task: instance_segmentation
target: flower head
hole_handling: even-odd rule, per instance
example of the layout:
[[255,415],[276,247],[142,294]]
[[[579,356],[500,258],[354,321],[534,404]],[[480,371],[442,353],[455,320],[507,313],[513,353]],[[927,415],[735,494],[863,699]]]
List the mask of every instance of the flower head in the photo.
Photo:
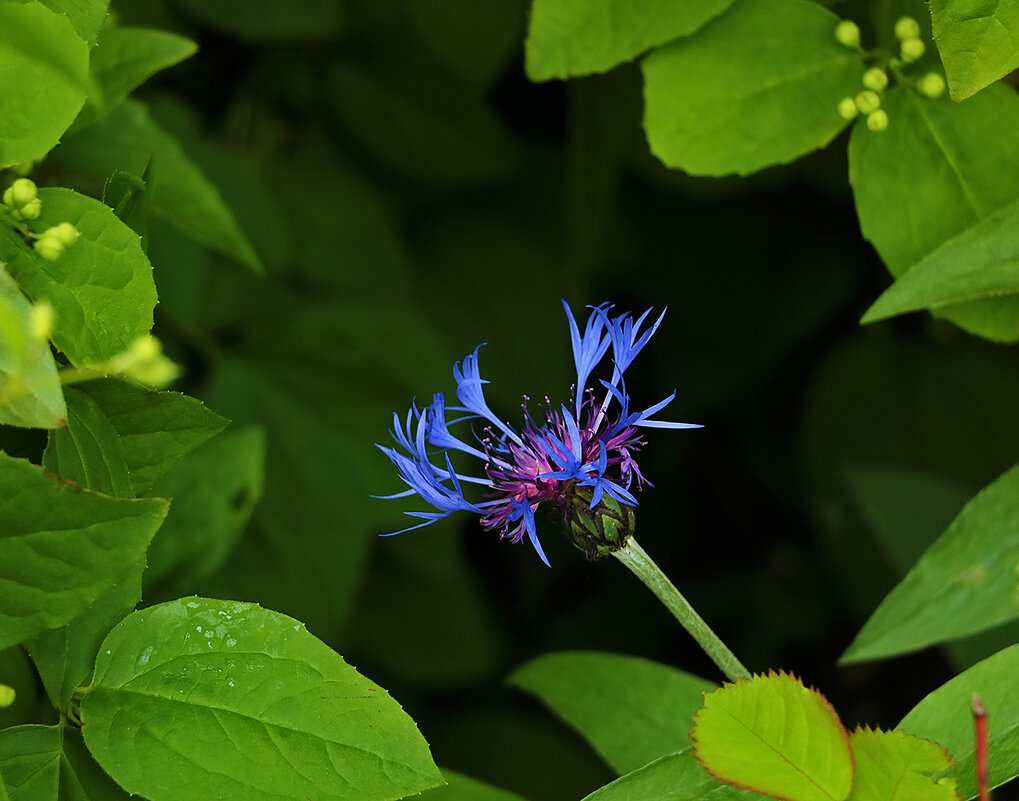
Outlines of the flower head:
[[[393,437],[398,447],[377,446],[391,459],[408,489],[386,498],[419,495],[433,510],[406,514],[425,521],[395,534],[428,525],[459,510],[478,514],[482,527],[516,543],[527,537],[544,563],[549,564],[538,539],[535,512],[543,503],[557,511],[570,538],[591,557],[623,547],[632,527],[632,508],[639,504],[632,491],[649,483],[640,470],[634,457],[645,444],[643,428],[700,428],[696,425],[650,419],[672,401],[676,393],[641,411],[633,411],[623,374],[663,321],[664,311],[647,330],[640,331],[651,310],[634,320],[628,312],[614,317],[608,303],[593,308],[582,333],[565,300],[577,377],[570,403],[554,408],[549,401],[536,420],[524,405],[524,424],[517,430],[502,420],[487,406],[477,349],[453,367],[459,406],[447,406],[443,393],[435,394],[430,405],[422,409],[413,403],[404,420],[394,414]],[[459,451],[481,462],[476,476],[456,473],[448,451]],[[610,380],[600,380],[605,397],[587,385],[593,373],[611,349]],[[450,427],[475,420],[483,433],[453,434]],[[482,485],[480,501],[466,499],[464,484]],[[609,539],[579,542],[577,532],[599,532]],[[447,419],[450,412],[460,415],[455,419]]]

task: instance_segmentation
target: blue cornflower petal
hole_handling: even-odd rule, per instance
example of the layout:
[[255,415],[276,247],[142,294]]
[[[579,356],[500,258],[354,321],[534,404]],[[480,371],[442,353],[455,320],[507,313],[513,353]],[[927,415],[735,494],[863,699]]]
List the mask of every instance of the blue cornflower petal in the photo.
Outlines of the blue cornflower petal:
[[521,501],[514,498],[510,500],[514,510],[509,519],[515,521],[520,519],[522,527],[528,536],[529,540],[544,564],[550,567],[550,564],[545,554],[537,536],[536,523],[532,507],[526,500]]
[[582,403],[586,382],[594,368],[606,353],[611,341],[609,337],[603,334],[604,324],[603,315],[611,306],[606,303],[594,308],[586,324],[584,335],[581,334],[573,314],[567,302],[563,298],[562,303],[568,318],[575,364],[577,372],[576,405],[578,412]]
[[625,314],[613,319],[608,316],[607,311],[601,312],[612,343],[614,368],[611,382],[614,386],[628,367],[654,334],[664,318],[667,307],[661,314],[651,328],[638,336],[639,329],[651,311],[650,307],[634,322],[629,313]]
[[509,426],[498,418],[489,408],[483,394],[483,384],[490,383],[486,380],[481,379],[478,364],[478,353],[480,344],[471,355],[465,356],[461,363],[454,364],[454,375],[457,385],[456,393],[457,397],[466,409],[490,421],[507,436],[519,445],[523,446],[521,439]]
[[432,445],[439,448],[453,448],[475,456],[483,461],[487,461],[488,457],[484,452],[479,449],[469,445],[451,434],[448,429],[448,425],[445,419],[444,393],[436,393],[433,397],[433,403],[428,409],[428,438]]

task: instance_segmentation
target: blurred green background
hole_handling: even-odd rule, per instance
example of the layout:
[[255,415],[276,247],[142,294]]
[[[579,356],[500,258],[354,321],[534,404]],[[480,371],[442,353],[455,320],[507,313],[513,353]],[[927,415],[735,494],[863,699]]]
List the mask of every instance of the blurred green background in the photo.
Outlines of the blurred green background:
[[[387,442],[392,413],[453,387],[451,366],[479,343],[490,402],[504,418],[516,421],[521,395],[566,400],[574,373],[561,297],[575,308],[609,300],[621,310],[669,307],[665,322],[627,377],[635,402],[649,405],[677,388],[668,418],[705,424],[699,431],[653,431],[640,466],[655,486],[641,494],[636,536],[750,669],[785,668],[826,692],[847,724],[892,725],[925,694],[1010,635],[999,630],[953,648],[843,669],[835,661],[878,602],[974,492],[1012,464],[1019,442],[1015,354],[918,314],[861,330],[856,321],[890,279],[859,231],[847,181],[844,143],[747,179],[694,179],[666,170],[649,155],[641,129],[641,85],[636,66],[569,83],[529,84],[521,69],[528,5],[520,0],[257,0],[113,0],[119,23],[173,30],[199,42],[198,55],[150,81],[137,96],[218,186],[265,266],[264,276],[200,247],[164,222],[150,219],[146,239],[160,293],[155,332],[187,371],[179,387],[241,425],[259,423],[267,430],[266,488],[252,524],[223,568],[197,585],[149,584],[146,603],[190,592],[247,600],[293,615],[401,701],[433,746],[436,762],[541,801],[579,798],[612,778],[593,752],[531,699],[503,685],[508,673],[536,654],[565,649],[607,650],[649,657],[716,680],[714,668],[643,587],[615,562],[585,563],[548,520],[542,532],[550,570],[527,548],[501,542],[466,515],[389,540],[375,536],[403,528],[417,503],[371,499],[403,488],[376,442]],[[108,164],[76,164],[73,134],[39,175],[101,193],[104,176],[128,154],[111,152]]]

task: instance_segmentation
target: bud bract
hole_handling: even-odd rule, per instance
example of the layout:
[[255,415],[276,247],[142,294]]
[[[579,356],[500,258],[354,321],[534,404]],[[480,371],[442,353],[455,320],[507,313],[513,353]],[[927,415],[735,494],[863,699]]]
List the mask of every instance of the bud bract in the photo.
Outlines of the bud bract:
[[877,109],[868,115],[866,122],[869,129],[876,132],[883,131],[887,129],[889,122],[888,114],[882,109]]
[[619,502],[606,493],[593,509],[590,505],[593,498],[592,490],[587,487],[572,487],[567,498],[563,527],[565,536],[591,560],[600,559],[625,547],[635,528],[635,518],[633,507]]
[[919,79],[917,83],[917,89],[928,98],[935,99],[939,97],[944,93],[946,86],[944,78],[939,73],[931,72]]
[[900,52],[902,60],[907,63],[911,63],[916,61],[922,57],[926,49],[924,43],[918,38],[904,39],[901,43]]
[[921,30],[919,24],[916,19],[908,16],[903,16],[898,19],[894,28],[894,35],[900,40],[919,38]]
[[858,115],[858,109],[853,98],[847,97],[841,100],[838,105],[838,112],[841,117],[847,120],[852,120]]
[[863,77],[863,85],[867,88],[879,93],[884,91],[888,84],[888,77],[886,72],[882,69],[878,67],[873,67],[866,72]]
[[19,178],[3,193],[3,202],[10,207],[20,209],[37,199],[37,186],[32,180],[25,178]]
[[881,103],[880,96],[875,92],[871,90],[864,90],[857,95],[855,99],[856,106],[861,113],[866,115],[875,111],[879,108]]
[[835,32],[835,37],[838,42],[844,46],[851,48],[859,48],[861,40],[859,27],[853,22],[848,20],[843,20],[837,26]]

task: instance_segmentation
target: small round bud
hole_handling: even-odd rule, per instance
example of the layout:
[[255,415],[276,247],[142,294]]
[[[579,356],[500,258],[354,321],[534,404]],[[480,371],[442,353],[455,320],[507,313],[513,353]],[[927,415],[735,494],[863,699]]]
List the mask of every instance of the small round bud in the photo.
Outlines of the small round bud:
[[14,702],[16,697],[16,693],[15,689],[5,684],[0,684],[0,708],[6,708],[11,706]]
[[855,99],[855,103],[861,114],[868,115],[875,111],[879,108],[881,103],[880,96],[875,92],[871,90],[864,90],[857,95]]
[[55,237],[68,247],[74,244],[80,236],[80,232],[76,229],[74,225],[68,222],[63,222],[50,228],[44,234]]
[[863,77],[863,86],[878,93],[883,92],[888,85],[888,77],[886,72],[882,69],[878,67],[874,67],[866,71]]
[[37,199],[37,186],[32,180],[25,178],[19,178],[4,192],[3,199],[4,203],[9,206],[16,209],[20,209]]
[[939,73],[931,72],[919,79],[917,83],[917,88],[920,93],[931,99],[935,99],[939,97],[944,93],[946,86],[944,78]]
[[30,317],[30,332],[33,338],[39,341],[44,341],[48,339],[52,333],[56,316],[52,305],[45,297],[33,305]]
[[887,113],[882,109],[877,109],[868,115],[866,122],[869,129],[876,132],[883,131],[888,128],[889,120]]
[[58,238],[50,235],[46,232],[33,242],[33,247],[40,256],[49,261],[57,261],[62,256],[66,249],[66,245]]
[[908,16],[904,16],[899,18],[894,27],[894,35],[900,40],[906,40],[920,37],[920,26],[916,19]]
[[857,116],[858,112],[857,105],[853,98],[849,97],[845,97],[838,103],[838,112],[841,117],[847,120],[852,120]]
[[127,350],[119,354],[108,362],[109,371],[120,373],[139,382],[150,386],[161,387],[170,383],[180,375],[181,371],[178,365],[164,355],[160,341],[150,335],[137,338],[131,342]]
[[835,30],[835,37],[837,41],[845,47],[854,48],[859,48],[861,40],[859,27],[854,22],[847,20],[842,20],[837,26]]
[[916,61],[922,57],[926,49],[924,43],[918,38],[910,38],[902,40],[900,48],[900,54],[903,61],[907,63],[911,63]]
[[41,200],[36,198],[20,208],[16,208],[11,211],[11,216],[18,220],[32,220],[38,218],[41,213]]

